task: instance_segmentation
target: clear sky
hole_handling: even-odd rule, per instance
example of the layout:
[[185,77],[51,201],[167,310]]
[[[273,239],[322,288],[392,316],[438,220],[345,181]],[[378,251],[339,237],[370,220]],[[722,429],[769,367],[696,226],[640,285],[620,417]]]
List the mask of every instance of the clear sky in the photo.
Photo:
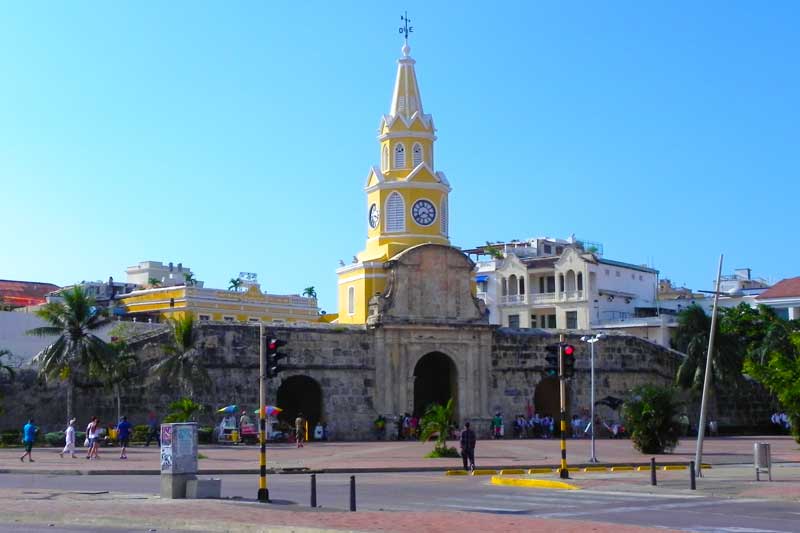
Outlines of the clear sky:
[[656,266],[663,276],[696,289],[711,289],[719,253],[726,253],[725,272],[748,266],[771,281],[800,274],[797,203],[800,196],[800,133],[799,2],[708,1],[438,2],[182,2],[19,1],[3,3],[0,13],[0,278],[66,283],[123,276],[125,268],[143,260],[184,262],[210,287],[227,287],[227,280],[241,271],[258,272],[263,288],[274,293],[297,293],[314,284],[324,310],[336,311],[335,268],[364,247],[367,217],[363,185],[369,166],[380,162],[376,135],[380,114],[387,112],[402,41],[398,33],[401,9],[407,8],[415,30],[411,40],[424,106],[438,125],[437,166],[452,182],[450,235],[455,246],[470,247],[490,241],[571,235],[605,244],[606,258]]

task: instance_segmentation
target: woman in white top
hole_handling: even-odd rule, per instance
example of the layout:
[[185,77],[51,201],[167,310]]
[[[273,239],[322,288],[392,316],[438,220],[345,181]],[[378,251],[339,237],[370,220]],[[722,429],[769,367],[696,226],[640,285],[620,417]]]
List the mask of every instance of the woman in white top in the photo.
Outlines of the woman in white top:
[[87,428],[87,436],[89,443],[89,448],[87,454],[87,459],[96,458],[94,459],[99,459],[98,454],[98,449],[99,445],[98,438],[98,434],[99,422],[97,417],[93,417]]
[[75,417],[69,421],[69,423],[65,431],[65,446],[62,451],[59,455],[63,458],[64,454],[69,452],[72,458],[76,458],[75,451],[75,428],[74,426],[76,421]]

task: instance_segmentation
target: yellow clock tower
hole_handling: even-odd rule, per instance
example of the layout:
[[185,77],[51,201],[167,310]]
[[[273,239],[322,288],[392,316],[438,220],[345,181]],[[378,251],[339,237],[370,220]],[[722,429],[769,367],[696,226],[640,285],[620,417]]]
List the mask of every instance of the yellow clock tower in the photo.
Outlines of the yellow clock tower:
[[435,129],[431,115],[424,113],[410,48],[406,42],[402,48],[389,113],[381,118],[378,139],[380,145],[381,165],[371,167],[366,179],[367,237],[365,250],[359,253],[352,264],[338,268],[338,322],[345,324],[366,324],[369,299],[383,292],[386,278],[383,263],[412,246],[427,243],[449,245],[448,232],[448,195],[451,189],[444,173],[435,171],[434,156]]

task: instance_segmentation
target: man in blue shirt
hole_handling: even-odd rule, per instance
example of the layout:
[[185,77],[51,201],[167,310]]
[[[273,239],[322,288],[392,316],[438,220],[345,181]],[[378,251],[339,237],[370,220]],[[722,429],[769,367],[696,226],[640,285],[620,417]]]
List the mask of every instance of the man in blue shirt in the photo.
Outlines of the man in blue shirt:
[[29,419],[27,424],[23,427],[23,441],[25,452],[19,459],[23,463],[26,456],[29,458],[29,462],[34,462],[31,454],[33,445],[36,439],[36,433],[38,432],[38,428],[34,424],[34,419]]
[[127,421],[127,417],[123,416],[117,426],[118,436],[117,434],[119,445],[121,446],[120,459],[127,459],[126,449],[129,444],[130,435],[131,431],[131,424]]

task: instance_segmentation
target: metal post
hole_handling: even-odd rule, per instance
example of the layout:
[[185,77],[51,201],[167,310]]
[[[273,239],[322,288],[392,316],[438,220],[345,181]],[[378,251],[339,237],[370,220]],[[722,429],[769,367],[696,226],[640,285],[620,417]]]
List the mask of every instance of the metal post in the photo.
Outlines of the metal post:
[[316,482],[316,478],[315,474],[311,474],[311,487],[310,506],[313,508],[317,507],[317,499]]
[[711,366],[711,361],[715,336],[720,282],[723,260],[723,254],[720,255],[713,306],[711,325],[705,370],[704,381],[701,404],[700,419],[698,425],[698,435],[696,448],[695,465],[695,472],[698,477],[702,477],[701,467],[706,418],[707,414],[706,411],[710,384]]
[[655,458],[651,458],[650,470],[651,476],[651,486],[657,486],[656,467],[656,465]]
[[562,333],[559,338],[559,373],[560,395],[560,437],[561,459],[559,473],[561,479],[569,479],[569,474],[566,456],[566,435],[567,431],[566,410],[566,379],[564,375],[563,344],[566,338]]
[[598,338],[596,337],[590,342],[591,362],[591,375],[590,379],[591,383],[591,392],[590,396],[591,406],[591,456],[589,461],[592,463],[598,463],[598,459],[596,458],[595,439],[595,367],[594,348]]
[[259,502],[269,502],[269,492],[267,487],[266,468],[266,411],[265,407],[266,403],[266,357],[264,344],[265,340],[263,323],[259,323],[259,328],[259,429],[259,437],[260,447],[259,462],[260,466],[259,479],[259,485],[257,498]]
[[690,490],[696,490],[696,484],[695,467],[695,463],[694,461],[690,461]]
[[356,511],[356,489],[355,476],[350,476],[350,509],[351,513]]

